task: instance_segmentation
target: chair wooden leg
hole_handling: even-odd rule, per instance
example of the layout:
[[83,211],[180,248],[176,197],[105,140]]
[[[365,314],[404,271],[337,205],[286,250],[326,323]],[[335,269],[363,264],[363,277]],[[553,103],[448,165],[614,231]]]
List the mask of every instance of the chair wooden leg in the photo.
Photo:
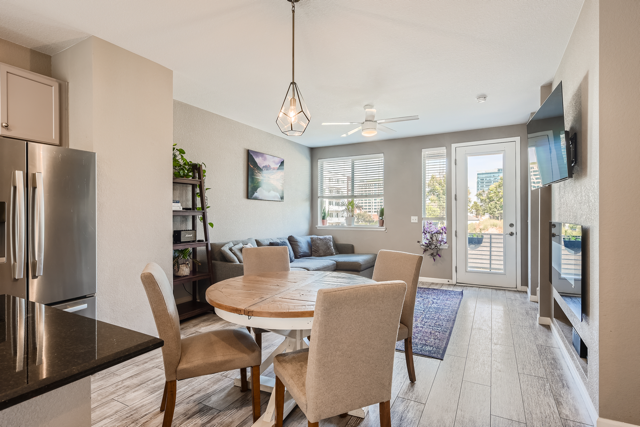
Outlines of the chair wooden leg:
[[246,368],[242,368],[240,369],[241,379],[241,392],[245,392],[248,391],[248,387],[247,374]]
[[173,417],[175,408],[176,400],[176,380],[172,381],[168,381],[166,384],[167,391],[166,396],[166,405],[164,413],[163,427],[171,427]]
[[382,402],[379,404],[380,420],[380,427],[391,427],[390,403],[390,402],[391,401],[385,401],[387,402]]
[[315,423],[308,421],[308,427],[319,427],[319,422],[315,422]]
[[283,421],[285,389],[284,385],[276,375],[276,386],[275,390],[276,396],[275,395],[276,403],[275,402],[276,410],[276,422],[275,427],[283,427]]
[[168,386],[168,382],[165,382],[165,385],[162,400],[161,404],[160,411],[163,412],[165,411],[167,394]]
[[253,419],[254,423],[257,422],[261,415],[261,398],[260,375],[260,365],[251,367],[252,393]]
[[412,346],[412,338],[410,337],[406,339],[404,344],[405,348],[405,353],[406,361],[410,382],[416,382],[416,376],[415,372],[413,355]]

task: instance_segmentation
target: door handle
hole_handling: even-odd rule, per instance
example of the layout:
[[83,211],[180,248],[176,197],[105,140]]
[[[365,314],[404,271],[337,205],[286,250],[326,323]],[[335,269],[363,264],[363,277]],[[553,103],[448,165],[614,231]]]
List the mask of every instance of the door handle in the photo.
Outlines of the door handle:
[[22,171],[14,171],[13,185],[16,189],[13,201],[14,206],[13,231],[15,242],[12,242],[11,248],[11,252],[13,264],[12,269],[13,279],[22,279],[24,275],[25,236],[25,217],[24,194],[24,183]]
[[79,311],[87,308],[88,306],[88,304],[84,303],[86,304],[83,304],[63,309],[63,311],[68,312],[70,313]]
[[513,232],[508,233],[509,236],[513,236],[516,234]]
[[44,248],[45,236],[45,216],[44,195],[43,176],[41,172],[34,173],[34,179],[32,185],[34,189],[34,219],[33,240],[35,264],[34,276],[38,277],[43,275]]

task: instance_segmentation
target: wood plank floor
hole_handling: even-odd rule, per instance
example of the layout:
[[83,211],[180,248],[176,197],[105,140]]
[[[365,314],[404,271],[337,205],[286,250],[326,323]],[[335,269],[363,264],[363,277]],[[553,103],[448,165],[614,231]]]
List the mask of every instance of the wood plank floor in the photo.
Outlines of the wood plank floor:
[[[465,291],[447,352],[443,361],[415,356],[417,383],[409,383],[403,353],[396,353],[393,384],[391,414],[394,427],[448,427],[477,426],[497,427],[508,426],[576,426],[587,427],[591,425],[587,409],[549,328],[537,324],[537,305],[528,301],[526,293],[492,289],[421,283],[421,286]],[[163,414],[159,410],[164,382],[163,366],[160,349],[92,376],[92,426],[161,426]],[[234,371],[179,382],[173,426],[198,426],[251,427],[251,396],[233,385],[233,379],[240,373]],[[237,327],[212,314],[208,314],[182,323],[183,337],[211,330]],[[378,405],[373,405],[364,420],[352,417],[323,420],[319,426],[354,427],[379,427]],[[285,420],[284,425],[290,427],[306,427],[305,415],[297,408]],[[264,356],[268,355],[284,339],[274,334],[264,334]],[[262,392],[262,412],[266,407],[270,394]],[[265,375],[274,376],[272,368]]]

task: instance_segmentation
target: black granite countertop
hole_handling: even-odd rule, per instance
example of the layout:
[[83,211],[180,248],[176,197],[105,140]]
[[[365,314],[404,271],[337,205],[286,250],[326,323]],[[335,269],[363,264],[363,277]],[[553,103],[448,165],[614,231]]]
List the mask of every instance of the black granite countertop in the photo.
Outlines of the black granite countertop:
[[157,338],[120,327],[8,295],[0,295],[0,410],[4,409],[68,384],[163,346],[163,341]]

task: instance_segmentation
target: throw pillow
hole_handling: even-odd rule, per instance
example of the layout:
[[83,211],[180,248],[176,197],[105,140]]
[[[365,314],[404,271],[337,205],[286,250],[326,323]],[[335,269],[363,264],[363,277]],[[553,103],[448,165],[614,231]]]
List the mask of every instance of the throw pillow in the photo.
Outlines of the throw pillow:
[[242,243],[239,243],[231,247],[231,251],[235,256],[237,259],[239,263],[243,263],[243,259],[242,252],[243,247]]
[[312,248],[311,245],[311,236],[294,236],[292,235],[288,237],[289,244],[290,243],[294,253],[295,258],[297,259],[305,257],[310,257]]
[[223,246],[222,245],[221,252],[223,256],[228,262],[233,263],[239,263],[239,262],[236,256],[231,252],[231,248],[234,246],[232,242],[228,242],[228,243]]
[[292,250],[290,246],[287,242],[281,241],[271,241],[273,242],[269,242],[269,246],[284,246],[288,247],[289,259],[290,263],[294,261],[294,255]]
[[319,257],[330,256],[335,255],[332,236],[312,236],[310,237],[312,248],[312,257]]

